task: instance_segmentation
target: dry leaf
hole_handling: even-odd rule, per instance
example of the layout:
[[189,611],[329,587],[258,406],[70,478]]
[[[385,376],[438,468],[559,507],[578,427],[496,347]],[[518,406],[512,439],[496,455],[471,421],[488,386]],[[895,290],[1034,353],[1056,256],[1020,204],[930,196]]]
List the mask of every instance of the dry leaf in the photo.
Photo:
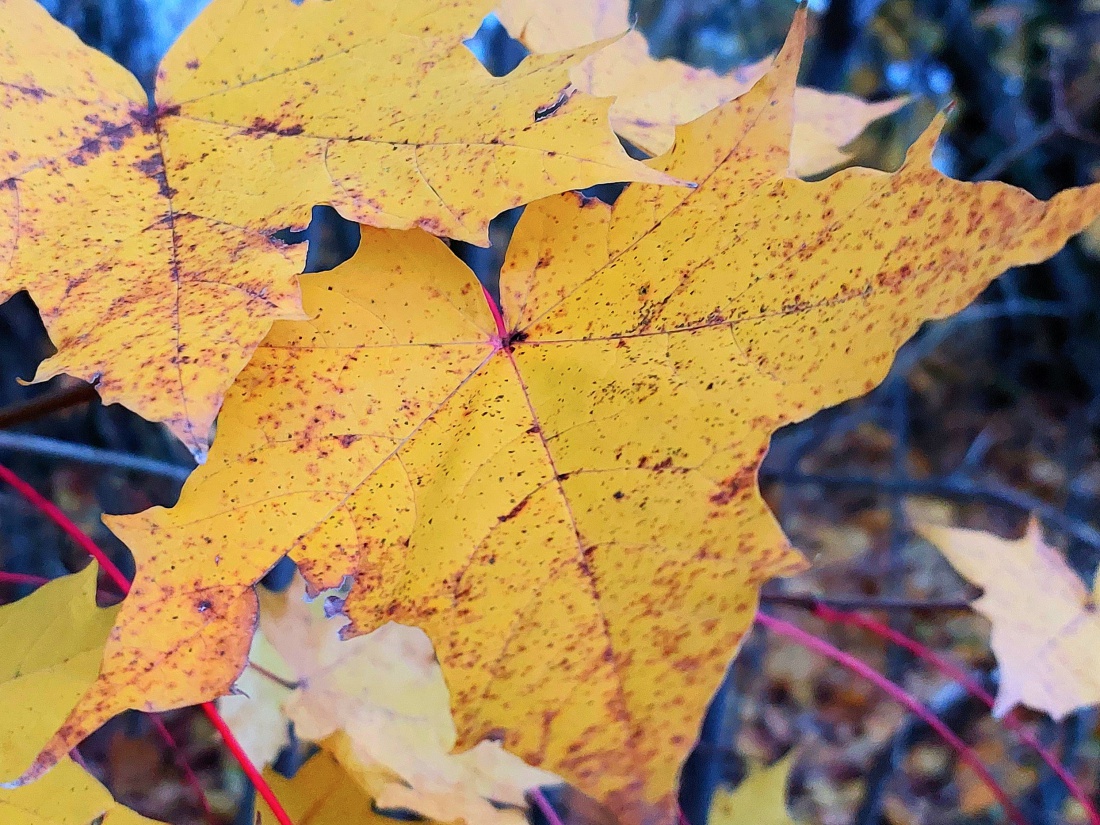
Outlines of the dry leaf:
[[884,378],[896,348],[926,319],[958,311],[1004,268],[1045,259],[1100,211],[1100,187],[1069,190],[1045,203],[1002,183],[964,184],[937,173],[930,158],[941,120],[921,138],[898,173],[853,168],[813,184],[786,175],[803,12],[774,70],[745,95],[680,130],[677,148],[654,167],[701,183],[695,190],[632,185],[612,207],[569,194],[530,205],[517,228],[501,278],[504,317],[495,319],[476,280],[443,243],[425,234],[366,229],[357,256],[337,270],[308,278],[303,298],[313,321],[277,324],[229,395],[210,462],[190,478],[177,506],[109,520],[137,558],[138,575],[108,646],[102,675],[43,758],[44,763],[123,708],[184,705],[225,692],[243,664],[257,612],[251,585],[285,552],[291,554],[319,589],[356,576],[345,606],[357,634],[393,621],[420,626],[433,641],[451,692],[460,745],[502,735],[507,749],[607,802],[626,823],[656,822],[671,815],[677,771],[695,738],[700,717],[753,616],[760,583],[800,566],[759,494],[755,477],[772,431],[867,390]]
[[794,754],[792,753],[770,766],[751,765],[748,774],[735,789],[717,788],[713,795],[706,825],[797,825],[787,811],[786,800],[789,775],[794,762]]
[[234,692],[217,700],[218,711],[236,736],[244,751],[253,763],[263,768],[273,763],[282,749],[290,744],[288,721],[281,704],[290,694],[296,679],[294,672],[272,645],[261,629],[254,636],[248,656],[249,663],[233,687]]
[[918,533],[938,548],[962,577],[985,591],[972,607],[991,621],[991,646],[1000,666],[1000,683],[993,714],[1002,716],[1019,703],[1047,712],[1058,720],[1078,708],[1100,703],[1100,615],[1096,607],[1097,582],[1091,594],[1058,552],[1044,541],[1039,523],[1033,517],[1023,538],[1013,541],[980,531],[923,524],[915,526]]
[[0,786],[0,821],[5,825],[157,825],[158,821],[149,819],[117,803],[106,789],[82,768],[66,757],[47,774],[32,784],[12,789]]
[[492,78],[462,44],[492,7],[492,2],[413,0],[397,4],[348,0],[214,0],[186,31],[160,65],[154,109],[135,78],[54,20],[35,0],[1,0],[0,5],[0,177],[0,300],[28,289],[59,352],[38,369],[39,382],[62,372],[95,383],[105,402],[121,402],[150,420],[164,421],[201,461],[224,392],[275,319],[301,318],[297,281],[305,248],[286,248],[271,238],[280,229],[305,226],[315,203],[331,203],[350,219],[391,229],[415,226],[484,245],[489,220],[503,210],[549,194],[612,180],[669,180],[628,158],[606,125],[607,102],[570,92],[567,71],[582,55],[558,54],[531,59],[506,78]]
[[[616,97],[609,114],[614,131],[652,156],[664,155],[673,145],[676,126],[687,123],[748,91],[771,65],[767,59],[721,75],[671,59],[653,60],[643,34],[629,28],[627,0],[503,0],[496,13],[507,30],[535,53],[574,48],[611,37],[617,38],[572,70],[571,77],[578,90],[602,97]],[[906,103],[905,97],[873,104],[854,96],[800,88],[795,93],[795,119],[791,147],[791,169],[800,176],[814,176],[847,162],[851,156],[843,150],[872,122],[896,111]]]
[[[524,794],[529,788],[561,782],[556,776],[527,766],[493,742],[483,742],[463,753],[452,754],[457,740],[447,688],[429,640],[421,630],[390,623],[367,635],[341,642],[339,632],[347,618],[326,616],[322,599],[306,602],[304,581],[298,576],[283,594],[260,591],[260,633],[284,664],[280,666],[267,654],[264,666],[275,663],[275,673],[301,686],[293,691],[247,668],[248,684],[236,687],[247,692],[259,678],[271,685],[252,702],[232,697],[221,705],[234,711],[228,721],[248,742],[260,734],[249,732],[254,725],[271,725],[271,706],[294,723],[297,736],[322,744],[362,786],[379,807],[408,809],[441,822],[464,821],[481,825],[524,825],[525,819],[518,810],[499,809],[493,803],[525,808]],[[286,722],[274,726],[285,733],[275,752],[285,743]],[[265,757],[272,752],[253,748]]]
[[630,29],[629,0],[588,0],[581,2],[574,0],[504,0],[498,4],[495,14],[507,31],[534,53],[543,54],[576,49],[597,41],[622,35]]
[[17,779],[30,765],[41,749],[59,729],[73,708],[98,676],[105,643],[118,611],[117,607],[102,609],[95,606],[98,566],[93,562],[81,572],[48,582],[31,594],[13,603],[0,606],[0,735],[0,783]]

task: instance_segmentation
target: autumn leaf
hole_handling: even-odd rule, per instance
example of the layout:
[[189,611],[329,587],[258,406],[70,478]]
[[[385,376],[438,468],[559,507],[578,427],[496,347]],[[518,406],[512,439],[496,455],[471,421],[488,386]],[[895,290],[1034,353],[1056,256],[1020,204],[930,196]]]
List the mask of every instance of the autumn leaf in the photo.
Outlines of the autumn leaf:
[[98,608],[95,601],[98,566],[93,562],[82,572],[52,580],[21,600],[0,607],[0,705],[4,710],[0,717],[0,783],[16,779],[28,768],[40,751],[62,725],[70,712],[98,676],[105,643],[118,612],[117,608]]
[[117,803],[106,789],[82,768],[67,757],[37,782],[18,788],[6,788],[0,785],[0,820],[6,825],[155,825],[159,821],[148,819]]
[[607,102],[570,92],[567,71],[584,53],[534,57],[506,78],[492,78],[462,44],[493,5],[477,0],[384,4],[342,0],[218,0],[210,4],[170,51],[159,70],[154,107],[134,77],[54,21],[35,0],[1,0],[0,10],[0,103],[7,113],[0,127],[0,301],[25,288],[35,300],[58,353],[40,366],[35,381],[66,373],[94,383],[106,402],[121,402],[150,420],[163,421],[202,460],[223,393],[275,319],[301,318],[297,281],[305,249],[285,247],[272,238],[279,229],[305,227],[314,204],[331,203],[351,220],[391,228],[419,227],[476,243],[487,243],[487,221],[503,210],[549,194],[614,180],[669,181],[626,156],[606,124]]
[[495,11],[495,15],[508,32],[534,53],[542,54],[575,49],[600,40],[618,37],[632,28],[628,0],[594,0],[582,3],[571,0],[501,0]]
[[792,753],[770,766],[750,765],[748,774],[735,789],[718,788],[714,791],[706,825],[797,825],[786,809],[787,786],[793,762]]
[[1091,594],[1058,552],[1044,541],[1039,523],[1033,517],[1023,538],[1009,541],[986,532],[926,524],[915,525],[918,533],[938,548],[961,576],[985,592],[972,606],[992,623],[991,646],[1000,666],[1000,683],[993,712],[1000,717],[1019,703],[1046,712],[1058,719],[1081,707],[1100,703],[1100,621],[1095,598],[1100,583],[1095,583]]
[[217,709],[234,734],[249,759],[261,769],[274,763],[280,751],[291,744],[289,721],[281,706],[291,693],[296,680],[294,672],[279,654],[261,629],[257,629],[248,654],[248,665],[233,686],[234,692],[217,700]]
[[895,351],[923,320],[958,311],[1004,268],[1044,259],[1100,211],[1100,187],[1070,190],[1045,203],[1002,183],[965,184],[942,176],[930,163],[940,120],[920,139],[896,174],[851,168],[815,184],[786,176],[794,84],[805,21],[801,13],[775,68],[748,93],[680,130],[676,149],[653,167],[700,184],[695,190],[632,185],[612,207],[574,195],[545,199],[525,209],[501,275],[502,316],[485,301],[477,281],[443,243],[427,235],[365,228],[357,256],[334,272],[305,278],[303,301],[313,321],[278,323],[230,392],[209,463],[190,477],[177,506],[109,520],[136,556],[138,575],[108,645],[102,676],[42,758],[44,764],[124,707],[169,708],[226,692],[244,662],[257,610],[252,584],[287,551],[316,589],[356,577],[345,605],[355,635],[394,621],[421,627],[432,640],[451,693],[461,747],[501,735],[508,750],[607,802],[627,824],[667,820],[676,777],[710,697],[753,617],[760,583],[801,566],[760,496],[755,479],[772,431],[872,388],[886,373]]
[[[429,640],[420,630],[390,623],[367,635],[341,642],[339,632],[347,618],[328,618],[322,599],[306,602],[304,581],[298,576],[283,594],[260,591],[260,630],[256,638],[266,640],[281,661],[252,645],[278,677],[299,687],[290,690],[264,674],[244,673],[248,684],[235,686],[243,692],[261,688],[253,701],[240,696],[220,700],[220,707],[230,713],[228,720],[247,742],[258,735],[251,728],[272,724],[271,704],[294,723],[297,736],[325,746],[381,807],[407,809],[442,822],[462,821],[482,825],[524,825],[524,795],[530,788],[561,783],[554,775],[527,766],[493,742],[483,742],[465,753],[452,754],[457,739],[446,684]],[[262,741],[253,753],[270,762],[271,749]],[[257,677],[267,680],[269,687],[256,686]],[[276,727],[286,733],[286,722]]]
[[[676,126],[687,123],[748,91],[771,65],[766,59],[722,75],[671,59],[655,60],[650,56],[648,43],[640,32],[630,29],[627,0],[601,0],[592,3],[573,0],[503,0],[496,12],[505,28],[536,54],[574,48],[609,38],[616,38],[572,70],[571,77],[578,90],[602,97],[616,97],[609,113],[615,132],[653,156],[662,155],[673,146]],[[791,147],[791,168],[797,175],[809,177],[832,169],[851,159],[844,149],[872,122],[896,111],[907,102],[905,97],[873,104],[858,97],[799,87],[795,94],[795,117]]]
[[[376,813],[373,808],[373,801],[330,754],[322,751],[310,758],[291,779],[284,778],[272,770],[265,771],[264,776],[295,825],[393,825],[398,820]],[[253,821],[258,825],[275,825],[278,821],[262,799],[257,799]]]

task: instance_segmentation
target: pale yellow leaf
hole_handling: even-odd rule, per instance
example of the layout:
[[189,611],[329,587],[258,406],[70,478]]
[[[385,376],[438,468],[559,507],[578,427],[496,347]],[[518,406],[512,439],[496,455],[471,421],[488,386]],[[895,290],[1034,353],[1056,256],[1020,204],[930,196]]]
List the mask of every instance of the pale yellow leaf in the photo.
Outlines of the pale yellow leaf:
[[[447,688],[430,643],[421,630],[390,623],[367,635],[343,641],[338,637],[346,617],[326,617],[323,599],[306,600],[304,581],[298,576],[284,593],[261,591],[260,632],[256,635],[274,650],[278,658],[266,655],[264,661],[277,667],[276,673],[301,687],[291,691],[248,667],[237,689],[258,691],[254,701],[231,696],[228,707],[235,708],[232,724],[246,742],[264,741],[265,733],[249,731],[252,726],[272,723],[272,709],[294,723],[297,736],[323,745],[381,808],[407,808],[441,822],[464,821],[481,825],[523,825],[524,793],[531,787],[560,783],[555,775],[529,767],[495,742],[483,742],[462,753],[453,753],[457,738]],[[255,681],[265,678],[273,687],[261,688]],[[272,749],[256,750],[267,761]],[[253,652],[263,653],[264,647],[254,643]],[[492,803],[508,805],[515,809],[501,809]],[[285,732],[285,721],[275,728]]]
[[288,720],[282,707],[293,688],[286,686],[297,681],[294,672],[270,643],[262,631],[256,632],[248,656],[249,664],[234,685],[234,693],[217,699],[218,710],[253,763],[262,768],[274,762],[280,751],[290,743]]
[[938,548],[962,577],[985,591],[972,607],[991,621],[991,646],[1000,666],[1000,683],[993,713],[1003,715],[1019,703],[1044,711],[1058,719],[1079,708],[1100,703],[1100,614],[1097,610],[1095,585],[1091,593],[1058,552],[1044,541],[1039,523],[1033,518],[1023,538],[1012,541],[981,531],[924,524],[916,525],[917,532]]
[[0,775],[0,783],[18,779],[62,725],[75,705],[97,678],[107,638],[119,608],[98,608],[95,603],[98,565],[93,562],[81,572],[48,582],[31,594],[13,603],[0,606]]
[[[397,825],[398,821],[375,812],[372,799],[327,752],[321,751],[310,758],[292,778],[288,779],[269,769],[264,772],[265,778],[283,807],[295,825]],[[277,825],[278,820],[264,801],[257,797],[253,820],[256,825]]]
[[105,788],[76,763],[66,758],[35,782],[16,788],[0,788],[0,821],[5,825],[157,825],[159,821],[146,818],[117,803]]
[[786,807],[787,784],[794,759],[793,752],[770,766],[751,765],[748,774],[735,789],[717,788],[713,795],[706,825],[796,825]]
[[[571,78],[579,90],[603,97],[616,97],[609,114],[615,132],[653,156],[663,155],[673,145],[676,125],[685,124],[743,94],[767,71],[771,61],[763,60],[720,75],[708,69],[693,67],[674,59],[656,60],[650,56],[648,44],[641,32],[631,30],[572,69]],[[795,121],[791,146],[791,171],[801,176],[814,176],[847,162],[851,157],[843,150],[872,122],[896,111],[907,102],[904,97],[873,104],[852,95],[830,93],[800,87],[795,94]],[[506,29],[535,53],[580,46],[621,34],[628,29],[628,0],[533,2],[529,0],[503,0],[496,11]]]

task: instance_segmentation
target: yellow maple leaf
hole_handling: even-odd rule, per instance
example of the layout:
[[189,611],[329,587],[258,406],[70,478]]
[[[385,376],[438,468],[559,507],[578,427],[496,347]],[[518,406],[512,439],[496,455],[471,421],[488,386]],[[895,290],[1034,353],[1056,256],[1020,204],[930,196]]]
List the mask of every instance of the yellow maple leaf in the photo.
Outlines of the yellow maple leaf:
[[[295,825],[394,825],[399,821],[375,812],[372,799],[347,773],[331,754],[321,751],[310,758],[292,778],[288,779],[269,769],[263,774]],[[253,821],[258,825],[274,825],[279,821],[262,799],[257,799]]]
[[[601,97],[616,97],[609,114],[614,131],[651,155],[660,156],[672,147],[676,128],[747,92],[771,64],[766,59],[722,75],[672,59],[652,59],[645,37],[636,30],[628,30],[628,0],[601,0],[592,3],[573,0],[503,0],[496,12],[505,28],[536,54],[574,48],[608,38],[617,38],[574,68],[570,75],[577,89]],[[800,176],[814,176],[847,162],[851,156],[843,150],[872,122],[894,112],[906,103],[905,97],[873,104],[852,95],[829,93],[800,86],[795,94],[795,119],[791,142],[791,169]]]
[[750,765],[748,774],[736,788],[731,789],[719,788],[714,791],[706,825],[797,825],[786,809],[787,786],[795,755],[790,754],[770,766]]
[[255,675],[236,688],[246,693],[261,688],[256,701],[237,696],[220,700],[219,707],[229,711],[227,720],[266,762],[272,754],[263,732],[251,729],[271,724],[271,705],[294,724],[297,736],[323,744],[381,807],[408,809],[442,822],[463,821],[485,825],[523,825],[524,792],[535,786],[559,784],[559,777],[528,766],[493,742],[483,742],[463,753],[452,754],[457,738],[450,708],[450,697],[429,639],[420,630],[390,623],[367,635],[341,642],[338,634],[346,619],[326,616],[322,600],[306,601],[304,581],[298,576],[283,594],[260,591],[260,629],[256,637],[265,639],[282,662],[264,654],[265,665],[273,665],[281,678],[299,686],[292,690],[263,675],[269,687],[258,686]]
[[918,533],[938,548],[961,576],[985,591],[972,607],[991,621],[991,646],[1000,666],[1000,682],[993,713],[1002,716],[1019,703],[1047,712],[1057,719],[1081,707],[1100,703],[1100,615],[1096,608],[1096,596],[1100,589],[1100,579],[1090,592],[1057,551],[1045,542],[1039,524],[1033,517],[1023,538],[1009,541],[987,532],[925,524],[915,525]]
[[795,79],[805,20],[801,13],[775,68],[747,94],[679,130],[677,147],[653,167],[700,183],[697,189],[631,186],[613,207],[570,194],[529,205],[517,229],[501,276],[502,318],[484,299],[476,279],[441,242],[425,234],[366,229],[357,256],[335,271],[306,279],[303,301],[313,320],[277,324],[229,395],[210,462],[189,479],[177,506],[109,520],[137,558],[138,574],[108,646],[102,675],[43,757],[44,762],[125,707],[170,707],[225,692],[244,662],[257,610],[251,586],[283,553],[290,552],[314,587],[332,586],[355,574],[346,607],[354,632],[368,632],[391,620],[422,627],[433,642],[450,689],[461,744],[503,736],[508,749],[604,800],[629,824],[655,821],[671,812],[675,779],[705,706],[753,617],[760,583],[801,565],[760,496],[755,477],[772,431],[867,390],[882,379],[897,348],[924,320],[958,311],[1002,269],[1047,258],[1100,211],[1100,186],[1070,190],[1044,202],[1002,183],[965,184],[942,176],[930,164],[940,120],[918,141],[897,173],[852,168],[815,184],[786,176]]
[[119,608],[97,608],[95,601],[98,566],[93,562],[84,571],[48,582],[27,597],[0,607],[0,706],[4,709],[0,717],[0,783],[17,779],[30,765],[42,748],[58,730],[81,697],[97,678],[107,638]]
[[28,289],[59,352],[40,366],[36,381],[64,372],[95,383],[102,397],[168,425],[201,460],[225,390],[275,319],[301,318],[297,282],[305,249],[284,247],[271,236],[285,227],[305,227],[313,204],[330,203],[351,220],[391,228],[423,227],[440,234],[486,244],[488,220],[505,209],[556,192],[613,180],[669,180],[627,157],[606,124],[607,102],[570,92],[568,70],[583,54],[556,54],[532,59],[506,78],[492,78],[462,44],[493,4],[468,0],[443,5],[427,0],[390,4],[352,0],[215,0],[184,33],[160,65],[154,108],[134,77],[52,19],[35,0],[2,0],[0,9],[0,201],[0,300]]
[[18,788],[6,788],[0,785],[0,820],[6,825],[156,825],[159,821],[146,818],[116,802],[106,788],[74,762],[66,757],[47,774],[35,782]]

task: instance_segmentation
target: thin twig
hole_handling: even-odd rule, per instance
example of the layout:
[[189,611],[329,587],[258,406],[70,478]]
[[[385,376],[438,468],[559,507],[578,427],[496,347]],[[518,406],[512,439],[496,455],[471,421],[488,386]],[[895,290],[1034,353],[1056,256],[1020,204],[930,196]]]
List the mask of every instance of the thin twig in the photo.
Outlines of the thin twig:
[[13,573],[0,571],[0,584],[27,585],[40,586],[50,581],[48,578],[30,574]]
[[827,488],[845,488],[930,496],[998,504],[1038,516],[1042,521],[1093,548],[1100,550],[1100,532],[1089,525],[1064,513],[1056,507],[1029,494],[1010,488],[979,483],[956,475],[935,479],[895,479],[866,476],[805,473],[795,470],[777,472],[761,472],[762,481],[786,484],[815,485]]
[[541,788],[536,787],[529,790],[527,794],[547,820],[550,825],[563,825],[562,819],[546,797],[542,792]]
[[29,401],[10,406],[0,411],[0,429],[6,429],[40,419],[51,413],[89,402],[98,397],[95,388],[89,384],[81,384],[76,386],[43,395]]
[[[926,646],[899,631],[869,617],[836,609],[819,604],[813,611],[814,615],[828,622],[848,625],[863,629],[906,649],[944,675],[961,686],[971,695],[992,710],[995,704],[994,697],[966,672]],[[1100,813],[1093,805],[1088,795],[1078,784],[1072,775],[1050,750],[1028,731],[1013,716],[1007,716],[1001,721],[1026,744],[1033,749],[1062,782],[1069,792],[1085,811],[1091,825],[1100,825]]]
[[838,610],[863,611],[906,612],[955,612],[971,610],[970,602],[965,600],[929,600],[878,598],[842,598],[820,597],[808,594],[761,593],[761,603],[804,609],[814,611],[821,607]]
[[301,682],[288,680],[284,678],[264,667],[252,661],[248,661],[247,666],[254,670],[262,676],[277,684],[290,690],[295,690],[301,687]]
[[1043,144],[1062,133],[1063,129],[1058,122],[1051,120],[1033,131],[1024,139],[1006,148],[1006,150],[991,160],[970,179],[974,182],[989,181],[999,176],[1012,164]]
[[956,751],[959,757],[979,778],[989,789],[1014,825],[1028,825],[1027,821],[972,748],[966,743],[927,707],[902,688],[864,662],[788,622],[759,612],[756,620],[761,626],[833,661],[869,681],[922,720]]
[[175,481],[185,481],[191,472],[190,468],[148,458],[30,434],[0,432],[0,451],[5,451],[46,456],[85,464],[141,473],[165,478]]
[[244,772],[252,782],[257,791],[271,809],[280,825],[293,825],[292,821],[279,801],[269,784],[244,750],[238,739],[221,716],[213,702],[205,702],[200,707],[221,735],[229,751],[233,755]]
[[213,825],[217,825],[217,820],[207,798],[200,781],[187,761],[180,746],[160,716],[156,714],[149,714],[150,721],[160,737],[168,746],[173,756],[174,762],[183,775],[186,782],[196,793],[206,819]]
[[104,551],[57,507],[4,465],[0,465],[0,479],[12,486],[24,499],[44,515],[98,562],[101,568],[125,596],[130,590],[130,581],[109,558]]
[[[52,579],[32,574],[26,574],[0,571],[0,584],[25,585],[40,587],[52,581]],[[108,606],[116,604],[121,600],[121,596],[114,590],[107,590],[102,587],[97,587],[96,595],[100,602]]]

